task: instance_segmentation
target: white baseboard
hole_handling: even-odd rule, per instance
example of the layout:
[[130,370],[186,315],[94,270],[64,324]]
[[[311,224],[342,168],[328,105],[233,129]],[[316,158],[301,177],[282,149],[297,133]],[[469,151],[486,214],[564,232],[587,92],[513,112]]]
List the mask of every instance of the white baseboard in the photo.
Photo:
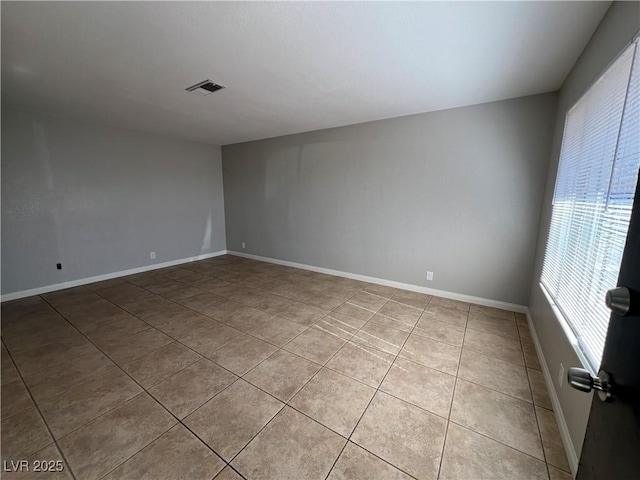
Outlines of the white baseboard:
[[154,270],[158,269],[210,258],[226,254],[226,250],[219,251],[181,259],[160,263],[145,266],[106,274],[84,278],[42,287],[21,291],[5,294],[0,297],[0,301],[3,302],[27,297],[51,292],[106,280]]
[[288,261],[253,255],[235,251],[221,250],[221,251],[135,268],[61,283],[2,295],[0,301],[3,302],[41,294],[92,283],[177,265],[227,254],[235,255],[241,257],[328,274],[411,291],[428,294],[460,301],[523,313],[527,312],[526,306],[489,299],[439,290],[420,286],[373,277]]
[[255,255],[229,250],[228,254],[275,264],[297,268],[372,283],[441,297],[466,302],[507,310],[524,313],[528,310],[526,306],[520,305],[489,299],[428,288],[400,282],[341,271],[320,267]]
[[527,307],[526,314],[529,327],[539,362],[541,366],[546,385],[551,401],[561,437],[567,456],[568,462],[574,477],[576,476],[579,460],[575,447],[572,441],[558,397],[556,392],[555,387],[535,329],[529,309]]

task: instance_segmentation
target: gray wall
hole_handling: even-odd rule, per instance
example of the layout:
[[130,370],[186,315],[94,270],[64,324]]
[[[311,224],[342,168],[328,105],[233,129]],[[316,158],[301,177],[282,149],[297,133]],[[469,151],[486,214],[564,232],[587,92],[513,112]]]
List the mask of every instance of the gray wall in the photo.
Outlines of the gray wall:
[[561,144],[565,115],[568,110],[633,38],[640,28],[640,2],[614,2],[571,72],[560,91],[558,113],[551,157],[548,170],[541,223],[538,239],[536,261],[529,306],[535,328],[543,350],[576,452],[579,456],[582,446],[591,403],[591,395],[586,395],[568,387],[565,381],[562,389],[558,383],[558,374],[560,362],[567,368],[571,366],[580,366],[580,362],[556,318],[539,286],[540,277],[551,214],[551,206]]
[[[228,249],[241,251],[241,242],[246,242],[246,253],[296,262],[523,305],[528,302],[542,196],[556,113],[556,94],[547,94],[227,146],[222,147]],[[434,272],[434,281],[428,282],[425,278],[427,269]]]
[[[10,293],[226,249],[220,147],[166,138],[119,129],[92,125],[8,109],[3,106],[2,117],[2,294]],[[156,251],[156,260],[150,260],[149,251]],[[63,271],[56,270],[57,262],[63,262]]]

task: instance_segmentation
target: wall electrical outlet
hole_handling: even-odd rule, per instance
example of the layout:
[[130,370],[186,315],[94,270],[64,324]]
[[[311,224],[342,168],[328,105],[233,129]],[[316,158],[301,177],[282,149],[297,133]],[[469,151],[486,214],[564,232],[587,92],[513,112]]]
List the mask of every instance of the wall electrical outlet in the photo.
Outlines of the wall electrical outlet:
[[245,249],[246,247],[246,243],[244,242],[241,243],[242,249]]
[[564,380],[565,376],[565,369],[563,364],[561,362],[558,374],[558,382],[560,387],[564,386],[563,385]]
[[426,280],[431,281],[433,281],[433,272],[431,271],[427,271],[426,276]]
[[156,257],[156,253],[154,252],[150,252],[150,259],[155,259]]

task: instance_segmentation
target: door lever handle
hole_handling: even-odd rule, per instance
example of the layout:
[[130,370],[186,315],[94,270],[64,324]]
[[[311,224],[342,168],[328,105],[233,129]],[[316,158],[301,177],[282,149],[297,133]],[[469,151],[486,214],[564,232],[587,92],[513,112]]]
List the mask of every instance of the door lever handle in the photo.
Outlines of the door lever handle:
[[611,383],[609,374],[603,370],[599,372],[597,377],[593,377],[590,372],[581,368],[573,367],[569,369],[567,376],[569,383],[572,388],[585,392],[590,392],[594,389],[598,391],[598,396],[602,401],[607,402],[612,400],[611,391]]

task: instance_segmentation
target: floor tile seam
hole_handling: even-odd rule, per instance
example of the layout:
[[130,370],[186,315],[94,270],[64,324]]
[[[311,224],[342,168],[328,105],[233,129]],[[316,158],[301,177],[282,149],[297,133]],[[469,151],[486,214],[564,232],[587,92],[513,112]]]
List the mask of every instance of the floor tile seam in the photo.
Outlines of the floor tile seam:
[[448,377],[457,378],[457,376],[448,372],[446,372],[440,369],[433,366],[426,365],[409,358],[402,356],[398,353],[397,358],[403,361],[405,361],[414,365],[436,371],[437,372],[441,374],[447,375]]
[[[524,451],[520,449],[506,443],[505,442],[492,437],[485,433],[478,431],[473,428],[455,420],[449,420],[449,423],[465,429],[474,433],[508,448],[517,452],[546,465],[547,464],[546,460],[536,457],[530,453]],[[544,459],[544,450],[541,444],[541,449],[543,452],[543,457]]]
[[[326,328],[317,324],[320,322],[317,323],[308,328],[316,327],[316,331],[317,330],[335,337],[344,342],[342,343],[350,342],[352,338],[354,338],[358,330],[354,333],[350,333],[350,332],[339,327],[337,328],[345,333],[348,338],[345,338],[336,333],[333,332]],[[343,346],[341,344],[340,348]]]
[[[371,455],[389,465],[395,469],[398,470],[407,476],[412,479],[418,479],[413,475],[412,475],[398,466],[385,459],[373,452],[368,449],[364,446],[354,441],[349,439],[344,446],[343,451],[347,447],[350,442],[357,447],[362,449]],[[339,459],[343,452],[341,452],[326,478],[330,475],[331,471],[335,468],[335,465]]]
[[[466,309],[453,306],[453,307],[448,306],[436,305],[431,306],[431,302],[424,310],[423,314],[426,313],[430,313],[434,310],[429,311],[430,306],[431,307],[435,309],[438,308],[448,310],[452,310],[458,312],[463,313],[468,317],[470,310],[471,303]],[[439,298],[446,298],[444,297],[436,297]],[[435,295],[434,298],[436,298]]]
[[377,315],[381,316],[399,323],[408,327],[414,328],[420,320],[420,316],[413,325],[406,322],[390,316],[378,312],[367,321],[368,322],[370,321],[379,325],[401,331],[406,332],[405,330],[401,330],[395,327],[390,326],[378,323],[373,320],[376,316]]
[[[356,333],[350,340],[352,344],[356,345],[352,340],[357,338],[358,340],[368,344],[364,346],[366,346],[384,353],[396,356],[398,355],[402,347],[399,347],[394,344],[383,339],[375,336],[363,330],[362,333],[367,334],[383,342],[393,346],[395,348],[399,348],[397,353],[385,350],[379,346],[364,338],[363,338]],[[359,333],[362,331],[360,330],[357,332]]]
[[501,361],[526,368],[526,364],[524,362],[524,354],[523,357],[523,363],[518,363],[508,360],[503,359],[505,358],[500,358],[496,356],[475,350],[473,346],[465,345],[463,342],[462,350],[466,349],[470,352],[477,355],[481,355],[488,358]]
[[[164,381],[174,376],[179,373],[180,373],[199,362],[203,360],[209,360],[204,356],[196,352],[195,352],[199,357],[192,362],[176,371],[168,376],[162,378],[162,379],[147,387],[142,387],[147,391],[148,391]],[[123,368],[145,357],[150,354],[146,354],[146,355],[124,365],[123,364]],[[151,352],[149,353],[157,353],[160,349]],[[167,344],[166,346],[170,345],[172,344]],[[179,344],[183,346],[185,345]]]
[[[566,470],[563,468],[556,465],[550,463],[546,460],[547,454],[543,439],[542,438],[542,432],[541,434],[542,429],[540,425],[540,421],[539,421],[537,412],[536,410],[535,415],[540,439],[541,449],[546,462],[548,466],[552,466],[564,472],[571,474],[571,472]],[[555,413],[551,410],[543,406],[537,405],[537,407],[552,413],[554,414],[554,421],[557,426],[557,422],[555,419]],[[564,446],[561,441],[562,452],[566,458],[566,452]],[[568,459],[567,462],[568,465]]]
[[[56,397],[67,392],[72,389],[83,385],[95,379],[107,374],[108,372],[93,376],[83,381],[65,389],[53,395],[40,400],[48,400]],[[76,360],[85,355],[89,354],[91,352],[89,352],[80,355],[69,361],[65,361],[56,363],[50,365],[34,372],[31,374],[39,374],[52,367],[61,366],[70,362]],[[102,355],[114,366],[121,370],[120,366],[110,357],[96,346],[97,345],[93,344],[97,351]],[[24,381],[25,386],[32,388],[28,385],[26,381]],[[16,370],[19,370],[17,366],[16,365]]]
[[473,380],[468,380],[467,378],[461,377],[458,374],[457,378],[467,383],[474,384],[472,385],[478,386],[499,394],[507,396],[513,399],[521,401],[526,403],[529,405],[534,406],[538,405],[531,400],[526,400],[508,393],[506,393],[495,388],[484,385]]
[[[446,312],[454,314],[458,314],[465,318],[465,326],[468,319],[469,313],[468,309],[460,309],[455,307],[437,306],[431,308],[436,309],[440,309]],[[442,315],[442,314],[430,309],[430,307],[426,307],[420,318],[426,318],[426,315]],[[446,320],[440,320],[438,321],[449,323],[454,323]]]
[[491,331],[484,330],[477,328],[472,327],[474,326],[469,326],[468,322],[466,328],[469,329],[476,331],[493,335],[508,339],[521,343],[519,339],[512,336],[508,336],[504,334]]
[[[454,386],[447,427],[447,435],[449,426],[452,423],[498,443],[528,456],[542,462],[547,465],[543,446],[541,441],[541,449],[543,452],[543,460],[533,456],[501,441],[495,439],[483,433],[476,431],[476,430],[451,419],[458,383],[458,379],[469,382],[468,381],[456,375],[456,380]],[[442,464],[442,460],[444,456],[444,447],[446,447],[446,437],[445,439],[445,443],[443,447],[443,452],[441,458],[441,463],[438,475],[440,475]],[[539,427],[537,416],[535,413],[535,405],[532,404],[536,418],[536,423]],[[540,432],[538,431],[540,440],[541,438]],[[488,388],[481,385],[481,387]],[[473,381],[468,383],[474,383]]]
[[[358,382],[359,383],[367,386],[370,388],[374,388],[366,384],[343,373],[333,369],[327,365],[333,360],[333,358],[337,356],[348,343],[351,343],[347,339],[329,358],[322,366],[322,368],[313,376],[315,377],[324,367],[331,371],[344,376]],[[330,332],[333,335],[344,340],[340,337]],[[306,382],[309,383],[313,378]],[[354,336],[352,335],[351,339]],[[375,392],[374,395],[375,397]],[[354,429],[355,431],[355,426]]]
[[[464,344],[466,339],[467,333],[467,328],[465,325],[465,329],[463,333],[462,344],[460,348],[460,352],[458,357],[458,361],[456,369],[455,378],[456,376],[456,387],[457,385],[457,380],[459,373],[462,356],[464,348]],[[469,313],[467,316],[467,325],[468,323],[468,319]]]
[[417,307],[414,305],[396,300],[395,300],[391,297],[383,306],[383,307],[389,303],[390,302],[392,302],[401,305],[401,306],[408,307],[414,310],[419,310],[420,312],[420,316],[423,314],[427,307],[426,305],[423,307]]
[[[7,336],[2,336],[3,342],[6,342],[8,338],[11,342],[17,342],[32,337],[35,335],[42,334],[46,337],[45,333],[52,333],[48,331],[49,329],[53,331],[58,330],[58,326],[53,326],[43,329],[39,329],[35,332],[29,333],[23,335],[19,335],[6,337]],[[51,341],[44,344],[22,350],[15,353],[26,353],[46,345],[47,345],[53,342]],[[59,313],[56,312],[56,316],[61,317],[69,324],[71,322]],[[65,337],[51,339],[47,337],[48,339],[53,340],[61,340]]]
[[337,456],[333,462],[326,475],[324,478],[327,480],[331,473],[335,467],[338,461],[342,455],[349,443],[349,440],[347,439]]
[[[540,406],[540,407],[549,409],[549,410],[553,411],[553,410],[538,404],[536,401],[534,394],[534,390],[531,377],[529,370],[538,371],[538,370],[530,368],[526,366],[525,367],[525,372],[527,376],[527,382],[528,382],[531,395],[534,405]],[[544,389],[546,392],[546,397],[549,401],[550,405],[551,403],[551,399],[545,382]],[[543,380],[544,382],[544,377]]]
[[[239,335],[238,335],[233,338],[217,348],[210,354],[201,353],[195,350],[191,347],[177,340],[176,341],[182,345],[188,348],[198,354],[203,358],[215,364],[219,367],[232,374],[239,378],[243,375],[239,375],[226,367],[217,362],[212,358],[213,354],[214,354],[231,343],[233,341],[239,338],[243,335],[249,335],[243,332]],[[265,341],[252,336],[252,338],[268,343]],[[283,347],[278,347],[274,345],[269,344],[279,349]],[[262,363],[266,358],[261,361]]]
[[[264,390],[260,389],[262,392],[267,394],[275,399],[282,404],[278,410],[274,414],[244,445],[241,449],[230,458],[227,463],[231,465],[234,460],[239,457],[239,456],[268,425],[287,407],[287,404],[281,401],[275,397]],[[259,388],[258,386],[254,388]]]
[[[278,345],[270,341],[263,338],[259,337],[253,333],[252,332],[256,330],[262,326],[258,326],[247,332],[242,332],[253,337],[259,340],[281,349],[286,345],[296,338],[301,334],[307,331],[307,330],[312,327],[307,327],[301,324],[295,324],[305,327],[302,331],[289,340],[283,345]],[[296,322],[292,322],[290,323],[294,323]],[[230,327],[233,328],[235,327]]]
[[[156,330],[157,331],[164,335],[165,335],[173,340],[173,341],[178,343],[201,357],[200,359],[205,358],[208,360],[213,362],[217,365],[229,372],[237,376],[239,376],[238,375],[224,367],[224,366],[220,365],[216,362],[215,362],[209,357],[199,352],[188,345],[180,341],[180,339],[173,337],[170,335],[160,330],[156,327],[155,326],[150,324],[144,320],[140,318],[135,315],[131,314],[132,315],[139,320],[145,323]],[[139,357],[136,359],[132,360],[132,362],[150,354],[156,352],[160,349],[168,345],[169,344],[167,344],[152,350],[141,357]],[[227,342],[216,349],[215,348],[214,353],[216,352],[232,341],[234,340],[232,339]],[[201,329],[197,329],[181,338],[184,338],[200,330],[207,328],[208,327],[204,327]],[[230,328],[232,328],[222,322],[218,321],[220,320],[212,319],[215,321]],[[101,350],[98,346],[94,344],[102,353],[106,355],[106,353]],[[124,370],[118,363],[114,361],[118,366],[120,368],[124,371]],[[242,334],[247,334],[244,332],[242,332]],[[141,287],[139,287],[143,289],[145,288]],[[208,316],[207,316],[209,318],[213,318]],[[107,355],[107,357],[112,358]],[[126,371],[124,372],[128,374]],[[90,339],[87,340],[91,341]],[[189,366],[192,365],[191,363]],[[188,365],[187,367],[184,368],[188,368]],[[109,301],[108,298],[107,301]],[[165,297],[160,297],[163,298]],[[176,303],[178,302],[173,302]],[[187,308],[189,307],[184,307]],[[198,313],[200,312],[195,312]]]
[[[201,312],[181,303],[180,302],[156,293],[150,290],[146,287],[138,285],[132,283],[127,280],[131,284],[146,291],[163,299],[171,302],[198,314],[202,315],[219,322],[224,323],[217,318],[206,314]],[[226,297],[221,296],[209,291],[204,290],[198,287],[183,282],[177,281],[189,287],[197,289],[201,291],[201,293],[193,295],[194,296],[204,293],[205,294],[216,295],[216,296],[228,301],[234,301]],[[145,321],[139,317],[116,304],[107,298],[106,297],[102,297],[114,304],[128,313],[143,321]],[[211,278],[217,278],[216,276]],[[241,303],[240,301],[235,303]],[[250,305],[242,304],[246,306]]]
[[[428,336],[422,333],[417,333],[414,328],[414,330],[413,334],[420,337],[428,339],[435,342],[441,343],[458,348],[462,348],[464,346],[461,344],[457,344]],[[418,328],[422,331],[423,330],[427,330],[425,329],[420,327],[416,327]]]
[[380,391],[380,387],[384,382],[400,353],[404,347],[408,339],[413,331],[413,329],[405,339],[397,354],[394,357],[382,378],[375,389],[375,391],[360,417],[357,422],[348,439],[350,440],[357,429],[362,419],[366,414],[371,404],[381,390]]
[[[371,405],[373,401],[381,391],[380,388],[386,379],[400,353],[404,347],[408,339],[413,331],[413,328],[405,339],[397,354],[391,362],[383,377],[376,388],[374,393],[356,423],[348,438],[348,441],[352,441],[353,436],[361,422]],[[382,392],[386,394],[383,390]]]
[[353,302],[352,299],[359,293],[363,293],[362,289],[361,291],[354,295],[355,296],[350,297],[348,301],[344,302],[345,303],[349,303],[349,304],[365,310],[369,312],[375,314],[373,315],[377,314],[384,304],[375,310],[359,304]]
[[218,475],[225,467],[229,465],[218,453],[205,442],[194,432],[187,426],[179,420],[174,424],[166,430],[162,432],[152,440],[147,443],[133,454],[124,460],[100,478],[102,480],[132,459],[150,445],[156,441],[161,437],[177,426],[180,425],[188,431],[217,457],[223,463],[223,467],[217,472],[213,478]]
[[305,305],[308,305],[325,310],[329,312],[329,313],[345,304],[348,301],[346,300],[343,301],[335,307],[332,307],[328,310],[327,310],[323,307],[320,306],[316,304],[310,303],[305,303]]
[[312,363],[320,367],[320,370],[324,365],[304,357],[294,352],[289,352],[291,351],[286,350],[282,347],[278,347],[278,350],[275,351],[267,357],[263,359],[257,364],[242,375],[234,374],[237,376],[248,382],[244,377],[268,360],[274,355],[280,351],[283,351],[287,353],[295,356],[301,359]]
[[[0,419],[0,422],[3,422],[23,413],[33,408],[33,405],[30,405],[26,407],[16,412],[15,412],[8,416]],[[2,388],[4,388],[8,385],[12,383],[17,383],[22,381],[18,379],[11,382],[8,384],[2,385]],[[26,386],[23,381],[22,383],[25,387],[26,389]]]
[[179,423],[176,423],[164,431],[159,434],[149,442],[147,443],[134,453],[119,463],[111,470],[110,470],[99,478],[102,480],[103,479],[125,464],[143,450],[161,437],[175,427]]
[[[64,338],[60,338],[56,339],[54,338],[47,342],[37,346],[16,352],[13,353],[16,355],[25,354],[46,346],[53,344],[60,343],[60,341],[64,341]],[[86,335],[79,331],[79,329],[69,320],[60,313],[58,311],[57,314],[60,317],[82,336],[86,338]],[[34,334],[27,334],[23,337],[30,337]],[[6,340],[4,337],[3,341],[6,345]],[[20,337],[12,337],[12,342],[14,338],[15,339]],[[35,372],[32,373],[37,373],[39,370]],[[7,349],[10,347],[6,347]],[[110,324],[105,325],[111,325]]]
[[[110,372],[108,371],[91,377],[62,391],[48,397],[40,399],[40,402],[44,404],[61,396],[76,388],[84,386],[90,382],[97,380],[104,377],[108,375],[113,375],[114,371]],[[107,358],[115,367],[119,369],[117,364],[108,357]]]
[[[344,304],[348,304],[354,307],[359,308],[368,312],[372,314],[376,314],[379,309],[375,311],[371,310],[367,308],[356,304],[349,301],[353,298],[353,296],[348,299],[348,300],[344,302]],[[331,311],[335,311],[337,309],[335,309]]]
[[[182,418],[180,418],[176,415],[170,412],[180,423],[191,431],[191,430],[184,422],[184,420],[208,403],[220,394],[227,390],[235,384],[235,383],[242,378],[234,374],[236,378],[231,382],[213,395],[196,408],[187,414]],[[146,391],[153,399],[164,407],[168,412],[169,410],[151,391]]]
[[[358,291],[364,292],[371,295],[375,296],[379,298],[384,298],[385,300],[389,300],[392,298],[390,297],[389,297],[375,293],[365,290],[365,288],[369,288],[370,287],[365,287],[361,289]],[[396,288],[394,287],[386,287],[389,288]],[[396,291],[399,289],[395,289]]]
[[[540,442],[540,446],[542,453],[543,459],[545,462],[547,467],[547,471],[549,474],[549,464],[547,460],[547,455],[543,440],[542,430],[536,409],[535,402],[533,407],[537,430],[538,436]],[[531,390],[531,384],[527,370],[527,379]],[[533,398],[533,391],[531,391],[532,395]],[[555,412],[554,414],[554,420],[555,418]]]
[[[194,313],[204,316],[220,323],[223,323],[215,318],[197,311],[176,301],[160,295],[154,293],[144,287],[141,287],[136,285],[137,287],[150,293],[162,299],[173,303]],[[100,296],[105,300],[119,308],[124,311],[128,314],[145,323],[151,327],[175,340],[175,338],[168,335],[163,332],[156,326],[150,323],[136,314],[119,305],[112,300],[106,297]],[[171,322],[176,319],[169,319],[159,324],[161,326],[169,322]]]
[[[320,371],[319,369],[318,371]],[[164,298],[164,297],[163,296],[163,298]],[[172,338],[172,337],[171,336],[171,338]],[[274,353],[275,353],[275,352],[274,351]],[[291,351],[291,353],[292,353],[292,352]],[[337,352],[336,353],[337,355]],[[334,355],[335,355],[335,354],[334,353]],[[387,373],[388,373],[388,372],[387,371]],[[316,372],[316,374],[317,374],[317,373]],[[315,375],[314,374],[314,376],[315,376]],[[386,375],[385,376],[386,378]],[[383,380],[384,382],[384,379]],[[297,392],[296,391],[296,393],[297,393]],[[294,395],[295,397],[295,394]],[[292,396],[292,398],[293,398],[293,397]],[[366,409],[365,410],[366,412]],[[355,428],[354,429],[355,431]],[[345,443],[345,445],[346,445],[346,444]]]
[[[334,333],[327,330],[321,329],[318,327],[317,329],[333,336],[344,342],[340,347],[323,365],[323,367],[327,363],[341,350],[345,343],[346,343],[356,334],[351,334],[349,340],[345,339]],[[293,338],[283,346],[279,348],[281,348],[286,350],[286,347],[291,343],[295,341],[295,340],[314,326],[317,324],[314,324]],[[294,353],[293,351],[289,353]]]
[[[445,433],[444,437],[442,441],[442,447],[440,450],[440,464],[442,464],[442,458],[444,455],[444,447],[447,434],[449,427],[449,422],[448,418],[445,419]],[[453,401],[455,394],[455,388],[457,381],[458,370],[456,368],[456,378],[454,382],[454,390],[451,395],[451,402],[449,405],[449,416],[451,416],[451,410],[453,407]],[[404,348],[405,345],[415,330],[417,325],[417,321],[410,333],[405,340],[400,350],[396,359],[400,357],[400,354]],[[378,387],[378,392],[380,389],[391,369],[389,369],[380,383]],[[437,479],[440,475],[440,465],[438,465],[438,471],[436,475]],[[460,366],[460,359],[458,359],[458,369]],[[433,298],[433,295],[429,300],[429,304]],[[462,349],[460,349],[460,356],[462,356]],[[413,405],[409,402],[406,402],[411,405]],[[438,415],[438,417],[443,418]]]
[[442,466],[444,459],[447,441],[448,436],[449,434],[450,418],[454,400],[457,383],[457,377],[454,383],[454,387],[451,398],[451,402],[449,406],[449,412],[445,428],[445,433],[443,441],[442,449],[440,455],[437,473],[435,478],[439,480],[442,470]]
[[[278,351],[274,352],[266,358],[261,361],[255,366],[245,373],[238,377],[263,391],[277,400],[285,404],[285,405],[289,405],[289,401],[293,399],[307,384],[311,382],[333,357],[341,350],[344,345],[344,343],[330,358],[325,364],[321,364],[308,359],[294,352],[291,352],[283,347],[279,347]],[[244,377],[272,356],[279,351],[281,350],[293,355],[297,356],[297,357],[315,364],[319,366],[320,368],[297,390],[295,392],[288,400],[284,402],[276,397],[272,394],[263,389],[257,385],[255,385],[248,380],[244,378]],[[292,342],[295,338],[291,340]]]
[[508,319],[503,317],[499,317],[491,314],[481,313],[471,313],[470,311],[469,315],[470,315],[469,319],[483,320],[498,320],[504,322],[509,322],[517,327],[517,321],[515,317]]
[[[60,447],[57,440],[47,422],[29,387],[26,383],[22,374],[16,366],[16,370],[26,390],[30,397],[31,401],[46,429],[50,437],[51,441],[47,446],[54,444],[60,454],[72,478],[75,480],[76,476],[72,468],[63,451]],[[3,339],[2,342],[9,357],[15,366],[15,362],[11,353],[7,348]],[[37,453],[37,451],[23,455],[31,455]]]
[[[134,378],[120,366],[117,362],[113,362],[116,366],[118,368],[127,376],[143,390],[133,397],[109,410],[109,411],[104,413],[100,415],[88,422],[82,425],[83,426],[89,425],[99,418],[105,415],[116,408],[130,401],[138,396],[142,394],[146,394],[150,396],[153,400],[170,415],[177,421],[175,422],[182,424],[186,428],[194,435],[196,434],[190,429],[175,415],[169,410],[160,402],[152,395]],[[86,339],[93,344],[95,348],[108,358],[113,361],[110,357],[89,339]],[[221,458],[219,454],[216,452],[207,444],[203,442],[208,448]],[[138,450],[125,460],[126,461],[138,453],[141,450]],[[170,428],[163,432],[157,437],[153,441],[163,434],[171,428],[176,424],[173,424]],[[195,436],[201,441],[203,441],[197,435]],[[68,434],[61,438],[61,439],[67,436]],[[52,434],[52,439],[53,437],[55,441],[55,436],[54,438]],[[59,449],[62,453],[62,449]],[[64,457],[64,458],[66,462],[66,457]],[[77,329],[74,325],[73,327]],[[80,334],[83,335],[81,331]],[[44,417],[43,420],[44,422]],[[48,424],[47,427],[48,429]],[[82,427],[77,427],[80,428]]]
[[[392,393],[380,388],[379,391],[402,402],[417,408],[422,411],[435,416],[443,420],[448,422],[449,420],[448,416],[444,416],[438,413],[432,411],[409,400],[402,398],[396,394]],[[451,396],[451,401],[449,407],[449,412],[451,409],[451,405],[453,402],[453,392]],[[380,386],[382,387],[383,381]]]
[[[349,344],[355,347],[362,349],[370,355],[374,356],[379,359],[386,363],[393,364],[393,361],[389,361],[383,358],[368,350],[367,349],[373,350],[389,355],[393,356],[395,360],[399,353],[397,354],[390,352],[385,351],[380,348],[368,345],[364,345],[353,342],[352,339],[355,338],[355,334],[351,339],[345,341],[345,344]],[[366,343],[371,343],[364,340],[362,340]],[[341,349],[345,346],[343,345]]]
[[533,341],[523,341],[521,338],[521,342],[520,340],[521,345],[525,345],[525,344],[530,346],[535,347],[535,343],[534,345]]
[[[252,436],[250,440],[247,441],[240,451],[235,454],[228,462],[229,465],[253,442],[268,425],[272,423],[279,414],[287,407],[304,416],[321,427],[330,431],[341,438],[345,442],[341,451],[335,459],[334,464],[339,458],[343,450],[349,442],[349,439],[342,434],[305,413],[289,403],[318,373],[321,369],[315,373],[313,377],[300,388],[288,401],[284,402],[276,397],[272,394],[258,386],[253,384],[247,380],[245,381],[273,398],[282,404],[281,408],[273,415],[265,425],[260,428],[256,434]],[[334,466],[332,466],[327,475],[330,473]],[[355,431],[355,427],[351,432]]]
[[[118,362],[117,362],[100,347],[96,341],[89,337],[70,321],[61,313],[54,307],[52,306],[61,317],[74,329],[89,343],[112,362],[116,366],[123,371],[124,371]],[[154,326],[139,318],[132,314],[132,316],[144,323],[150,327],[149,329],[154,329],[160,333],[170,338],[175,341],[177,340],[161,331]],[[41,372],[56,365],[60,365],[65,363],[69,363],[70,359],[69,361],[65,361],[54,363],[33,372],[30,372],[30,374],[36,374]],[[150,353],[152,353],[169,344],[166,344],[154,349],[143,356],[145,356]],[[135,336],[148,330],[144,330],[131,336]],[[81,354],[73,358],[76,359],[84,355],[85,354]],[[110,302],[107,298],[106,300]],[[131,360],[133,361],[137,359]],[[18,369],[17,364],[16,367]],[[46,301],[45,299],[42,300]]]
[[483,314],[488,315],[494,316],[497,314],[491,312],[497,311],[510,313],[513,317],[515,320],[516,316],[515,317],[516,313],[519,313],[512,310],[494,307],[492,307],[487,305],[473,304],[478,307]]
[[148,393],[143,389],[134,394],[134,395],[119,403],[112,405],[98,415],[85,422],[80,425],[76,426],[74,429],[67,432],[63,435],[58,438],[57,440],[61,441],[70,435],[74,433],[84,427],[89,425],[93,423],[99,419],[110,413],[114,410],[128,403],[143,394]]
[[[284,401],[276,397],[271,393],[247,379],[243,376],[239,377],[248,383],[266,393],[281,402],[297,410],[299,410],[290,404],[294,397],[304,389],[320,372],[324,368],[326,368],[337,374],[345,377],[371,389],[376,390],[373,394],[372,397],[376,394],[378,389],[351,377],[346,374],[322,365],[320,369],[314,373],[312,377],[301,387],[286,401]],[[427,409],[423,407],[384,390],[379,390],[382,392],[403,402],[416,407],[423,411],[441,418],[444,420],[448,420],[448,418]],[[331,427],[324,425],[321,421],[314,419],[305,413],[301,411],[299,411],[318,423],[334,431]],[[305,360],[311,361],[292,352],[288,352]],[[391,362],[390,370],[393,366],[393,362]],[[344,437],[345,436],[336,431],[340,435]],[[380,384],[381,387],[384,381],[384,380]],[[352,431],[352,433],[355,429],[355,425]],[[245,374],[246,376],[251,370]],[[452,399],[453,401],[453,394]]]

